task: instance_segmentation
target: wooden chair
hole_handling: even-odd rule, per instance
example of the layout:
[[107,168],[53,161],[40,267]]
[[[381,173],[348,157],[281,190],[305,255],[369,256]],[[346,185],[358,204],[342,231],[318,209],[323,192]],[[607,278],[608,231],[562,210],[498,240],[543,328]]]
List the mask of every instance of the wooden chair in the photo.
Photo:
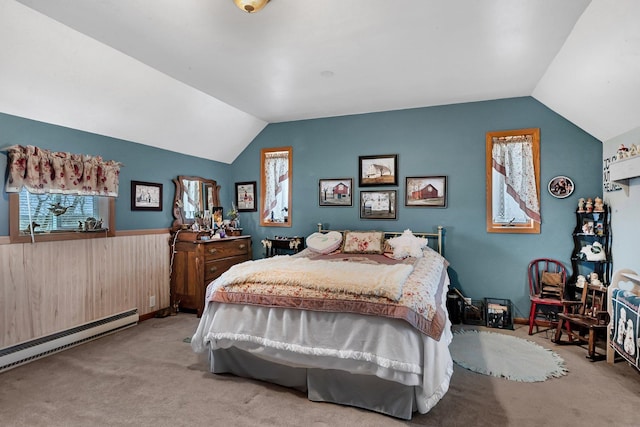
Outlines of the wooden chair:
[[[606,310],[607,296],[607,287],[601,284],[596,285],[588,283],[585,283],[580,301],[565,301],[565,312],[558,314],[558,322],[556,332],[553,341],[557,344],[565,344],[569,343],[578,344],[582,344],[586,343],[588,347],[588,356],[592,361],[604,359],[605,355],[596,353],[596,342],[599,337],[603,337],[606,333],[609,320],[609,315]],[[561,338],[564,331],[568,335],[568,341],[562,341]]]
[[[551,319],[549,310],[554,314],[564,309],[563,298],[567,275],[566,267],[559,261],[548,258],[540,258],[530,261],[528,268],[528,277],[531,305],[529,319],[529,335],[532,335],[533,327],[536,326],[536,332],[539,331],[536,319],[542,317],[554,327],[555,319]],[[546,306],[547,311],[543,310]]]

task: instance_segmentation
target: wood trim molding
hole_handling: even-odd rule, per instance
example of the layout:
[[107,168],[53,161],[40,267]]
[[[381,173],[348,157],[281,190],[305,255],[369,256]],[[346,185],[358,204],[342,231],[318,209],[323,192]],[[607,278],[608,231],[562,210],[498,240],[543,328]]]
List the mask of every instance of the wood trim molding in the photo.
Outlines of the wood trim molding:
[[[169,228],[161,228],[159,229],[150,229],[128,230],[115,231],[115,237],[120,237],[137,236],[146,235],[167,234],[171,233]],[[0,245],[9,244],[11,243],[10,236],[0,236]]]
[[143,235],[167,234],[171,233],[169,228],[162,228],[160,229],[150,229],[128,230],[116,230],[115,236],[118,237],[136,236]]

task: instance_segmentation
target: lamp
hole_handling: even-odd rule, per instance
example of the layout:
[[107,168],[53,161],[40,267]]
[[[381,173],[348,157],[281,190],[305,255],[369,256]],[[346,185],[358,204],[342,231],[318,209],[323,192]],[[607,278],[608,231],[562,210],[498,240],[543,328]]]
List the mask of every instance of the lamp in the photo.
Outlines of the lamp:
[[254,13],[259,11],[271,0],[234,0],[234,2],[238,8],[248,13]]

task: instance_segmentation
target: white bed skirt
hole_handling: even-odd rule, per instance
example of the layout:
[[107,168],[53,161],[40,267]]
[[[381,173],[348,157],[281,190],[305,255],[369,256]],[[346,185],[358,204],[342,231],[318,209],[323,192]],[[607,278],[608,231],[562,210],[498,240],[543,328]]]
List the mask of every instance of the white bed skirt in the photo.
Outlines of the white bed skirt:
[[414,412],[426,413],[441,399],[448,390],[453,364],[449,351],[452,335],[449,320],[439,342],[422,334],[403,320],[344,313],[321,312],[231,304],[209,303],[191,342],[195,352],[209,352],[212,373],[229,373],[262,380],[306,391],[310,400],[331,402],[359,407],[409,420]]

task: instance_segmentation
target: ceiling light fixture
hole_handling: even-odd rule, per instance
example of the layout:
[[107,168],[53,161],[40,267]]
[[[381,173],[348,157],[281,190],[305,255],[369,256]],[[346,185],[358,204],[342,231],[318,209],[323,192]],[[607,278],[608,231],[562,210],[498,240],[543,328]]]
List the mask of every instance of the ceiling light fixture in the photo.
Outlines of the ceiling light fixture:
[[259,11],[271,0],[234,0],[234,2],[238,8],[248,13],[254,13]]

